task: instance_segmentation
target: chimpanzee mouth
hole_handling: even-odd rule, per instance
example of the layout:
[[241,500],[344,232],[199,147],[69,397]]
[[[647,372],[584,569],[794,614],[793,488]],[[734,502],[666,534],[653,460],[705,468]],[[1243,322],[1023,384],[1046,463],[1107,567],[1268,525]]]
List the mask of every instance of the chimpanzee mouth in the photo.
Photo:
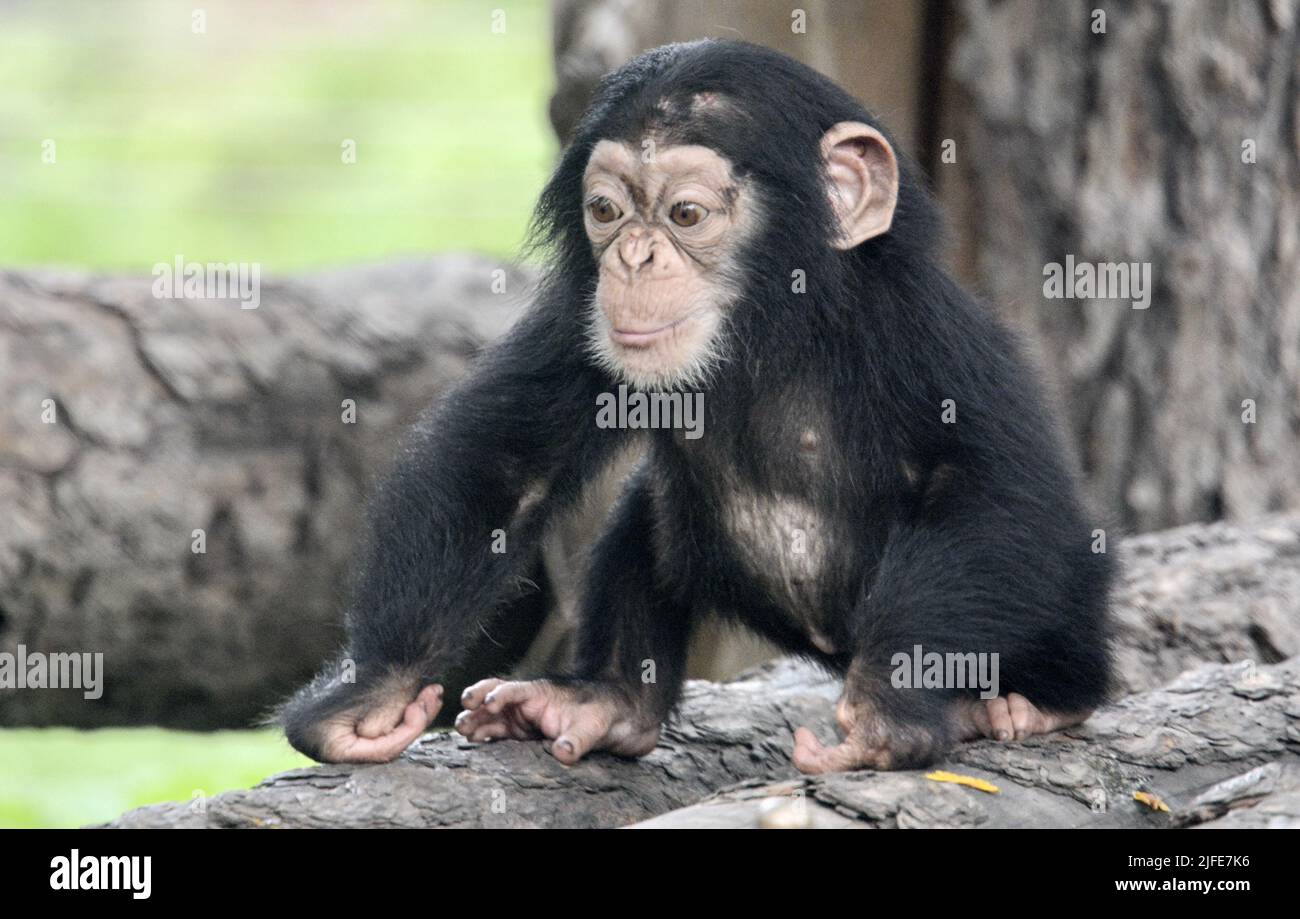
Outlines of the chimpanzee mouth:
[[656,341],[669,335],[676,329],[693,317],[687,315],[673,322],[657,327],[645,330],[623,329],[611,327],[610,336],[615,343],[626,347],[639,348],[648,347]]

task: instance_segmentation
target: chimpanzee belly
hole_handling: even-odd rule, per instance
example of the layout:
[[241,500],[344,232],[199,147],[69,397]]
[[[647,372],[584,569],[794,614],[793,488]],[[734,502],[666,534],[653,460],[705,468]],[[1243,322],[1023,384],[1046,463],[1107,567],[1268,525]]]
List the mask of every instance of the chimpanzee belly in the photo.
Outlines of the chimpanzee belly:
[[656,460],[664,472],[658,510],[662,521],[675,532],[687,531],[693,570],[707,572],[709,584],[693,583],[690,590],[707,593],[722,614],[737,617],[786,648],[835,656],[849,651],[851,614],[867,571],[871,534],[863,532],[861,495],[837,495],[836,486],[852,479],[830,433],[836,429],[834,413],[818,407],[817,401],[786,392],[778,402],[758,406],[748,418],[711,417],[712,433],[694,442],[677,436],[659,441]]

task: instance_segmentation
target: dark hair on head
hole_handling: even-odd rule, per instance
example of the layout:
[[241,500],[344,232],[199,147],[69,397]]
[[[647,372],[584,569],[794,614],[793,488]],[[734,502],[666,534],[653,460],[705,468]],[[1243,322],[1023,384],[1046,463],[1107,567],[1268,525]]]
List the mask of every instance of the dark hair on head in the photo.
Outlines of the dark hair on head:
[[[873,114],[835,83],[804,64],[771,49],[740,41],[709,39],[663,46],[646,52],[604,78],[537,205],[530,237],[533,247],[552,247],[555,260],[571,269],[590,261],[589,245],[582,230],[581,176],[594,145],[603,138],[639,144],[647,135],[662,143],[699,144],[713,148],[730,160],[740,176],[756,182],[767,205],[783,216],[771,232],[786,228],[805,252],[816,242],[829,249],[836,226],[826,196],[819,144],[824,132],[840,121],[862,121],[890,136]],[[940,233],[939,213],[917,167],[889,139],[899,161],[900,179],[898,202],[891,231],[858,247],[859,257],[929,254]],[[767,239],[765,245],[781,245],[787,240]]]

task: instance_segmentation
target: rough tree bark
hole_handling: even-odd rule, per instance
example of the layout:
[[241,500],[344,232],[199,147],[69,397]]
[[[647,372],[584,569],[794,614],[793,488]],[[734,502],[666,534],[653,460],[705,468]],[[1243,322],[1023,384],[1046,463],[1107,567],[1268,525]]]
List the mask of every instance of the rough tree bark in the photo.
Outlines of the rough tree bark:
[[[657,828],[780,826],[886,828],[943,828],[1256,826],[1300,829],[1300,657],[1277,665],[1204,665],[1163,688],[1133,695],[1099,712],[1080,729],[1014,744],[976,743],[961,746],[938,769],[992,784],[995,792],[935,781],[925,772],[864,772],[767,782],[756,778],[688,807],[645,821],[642,826]],[[1164,808],[1134,798],[1139,791],[1155,797]]]
[[[976,743],[960,747],[941,768],[992,782],[998,794],[933,782],[917,772],[856,774],[821,778],[798,777],[789,762],[792,730],[805,723],[830,740],[837,683],[814,669],[788,660],[770,664],[734,683],[690,683],[680,713],[650,756],[634,762],[597,754],[570,770],[560,766],[535,743],[501,742],[476,746],[448,733],[429,735],[395,763],[371,767],[324,766],[276,775],[255,788],[186,803],[156,805],[126,813],[113,827],[321,827],[621,826],[651,819],[651,826],[748,826],[768,822],[856,826],[1300,825],[1300,517],[1277,517],[1247,527],[1195,526],[1134,539],[1128,548],[1130,579],[1119,597],[1120,688],[1133,691],[1073,731],[1016,744]],[[1135,791],[1154,793],[1171,811],[1154,811],[1132,799]],[[1169,674],[1185,665],[1198,666],[1160,688]],[[1196,663],[1242,656],[1233,665]],[[1279,664],[1263,663],[1276,654],[1294,655]],[[784,807],[764,814],[773,798]]]
[[[0,273],[0,505],[0,651],[105,652],[104,697],[87,702],[80,691],[0,692],[0,720],[7,724],[244,726],[311,672],[338,641],[339,601],[369,480],[389,463],[401,427],[463,370],[474,351],[509,325],[529,278],[507,267],[506,295],[492,294],[493,271],[504,266],[480,257],[452,256],[263,282],[260,308],[242,311],[234,300],[155,300],[147,278],[116,279],[46,271]],[[195,529],[206,531],[206,554],[191,552]],[[344,399],[356,400],[356,423],[343,423]],[[56,424],[42,423],[45,399],[56,403]]]
[[[960,5],[962,28],[952,58],[957,92],[938,133],[956,140],[956,164],[938,167],[937,176],[982,286],[1019,328],[1029,330],[1042,346],[1048,371],[1058,380],[1095,500],[1128,529],[1149,529],[1214,518],[1246,519],[1300,502],[1300,262],[1300,4],[1293,0],[1228,3],[1107,2],[1104,34],[1094,33],[1095,5],[971,0]],[[1146,311],[1107,300],[1048,300],[1043,297],[1044,265],[1063,262],[1069,253],[1079,261],[1151,263],[1155,295]],[[1243,400],[1253,400],[1257,421],[1243,424]]]

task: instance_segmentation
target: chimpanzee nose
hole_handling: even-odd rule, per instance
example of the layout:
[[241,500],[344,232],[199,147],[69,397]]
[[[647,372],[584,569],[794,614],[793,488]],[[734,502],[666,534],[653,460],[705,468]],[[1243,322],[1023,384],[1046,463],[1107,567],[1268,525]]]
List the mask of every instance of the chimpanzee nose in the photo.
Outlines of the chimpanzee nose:
[[653,264],[654,251],[654,243],[649,234],[638,228],[629,229],[619,244],[619,252],[621,260],[628,269],[635,271],[643,265]]

